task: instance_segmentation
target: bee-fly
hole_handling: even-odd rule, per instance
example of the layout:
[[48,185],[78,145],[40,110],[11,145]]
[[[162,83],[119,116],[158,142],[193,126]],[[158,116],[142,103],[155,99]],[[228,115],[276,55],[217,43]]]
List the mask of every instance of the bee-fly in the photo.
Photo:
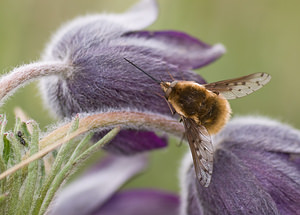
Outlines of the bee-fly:
[[125,60],[144,73],[160,85],[165,94],[166,101],[171,104],[175,111],[180,116],[185,128],[185,136],[187,139],[189,144],[193,159],[196,175],[200,183],[205,187],[209,186],[213,169],[213,147],[210,135],[215,134],[226,124],[230,117],[231,109],[227,99],[233,99],[245,96],[259,89],[269,82],[271,78],[270,74],[262,73],[256,73],[238,78],[201,85],[193,81],[177,81],[169,82],[159,81],[125,58]]

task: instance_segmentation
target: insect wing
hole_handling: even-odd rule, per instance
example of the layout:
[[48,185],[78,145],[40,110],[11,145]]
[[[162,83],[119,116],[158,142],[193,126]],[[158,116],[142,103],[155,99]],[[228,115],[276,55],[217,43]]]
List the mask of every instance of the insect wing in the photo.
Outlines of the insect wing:
[[188,141],[192,155],[195,169],[196,175],[201,185],[205,187],[208,187],[210,183],[213,167],[213,148],[210,136],[205,127],[197,124],[193,119],[182,117],[185,129],[185,135]]
[[204,85],[206,89],[211,90],[209,91],[217,92],[224,96],[227,99],[233,99],[241,97],[248,95],[264,86],[266,84],[270,81],[271,77],[269,74],[265,73],[256,73],[238,78],[221,81],[207,84]]

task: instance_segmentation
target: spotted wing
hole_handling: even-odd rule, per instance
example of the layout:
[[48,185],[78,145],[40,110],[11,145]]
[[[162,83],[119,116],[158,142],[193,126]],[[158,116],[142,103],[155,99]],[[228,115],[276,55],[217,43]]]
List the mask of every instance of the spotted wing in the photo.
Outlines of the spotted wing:
[[210,90],[211,91],[219,93],[225,97],[227,99],[233,99],[241,97],[248,95],[264,86],[266,84],[270,81],[271,77],[269,74],[265,73],[256,73],[234,79],[227,80],[206,84],[204,85],[206,89]]
[[192,155],[196,174],[197,177],[202,186],[207,187],[209,186],[213,169],[213,148],[210,136],[205,127],[197,124],[193,119],[182,117],[185,129],[185,135],[188,141]]

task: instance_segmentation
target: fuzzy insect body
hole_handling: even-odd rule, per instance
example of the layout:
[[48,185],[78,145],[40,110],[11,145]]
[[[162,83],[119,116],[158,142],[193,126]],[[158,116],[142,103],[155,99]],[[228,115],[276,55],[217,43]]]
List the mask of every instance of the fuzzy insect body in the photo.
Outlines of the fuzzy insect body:
[[227,122],[230,118],[231,110],[230,106],[228,102],[223,96],[206,89],[204,86],[192,81],[175,81],[171,83],[169,82],[164,82],[161,86],[164,92],[168,102],[172,105],[175,110],[179,115],[184,117],[193,119],[198,125],[202,125],[207,129],[210,134],[214,134],[218,132]]
[[125,60],[144,73],[160,85],[165,94],[165,97],[168,103],[172,106],[176,113],[180,116],[185,128],[185,136],[188,142],[192,155],[196,176],[202,186],[208,187],[210,183],[213,170],[213,155],[214,151],[210,135],[215,134],[224,127],[230,117],[231,109],[227,99],[233,99],[245,96],[259,89],[269,82],[272,77],[266,73],[256,73],[237,78],[201,85],[193,81],[177,81],[169,82],[159,81],[128,60],[126,58]]

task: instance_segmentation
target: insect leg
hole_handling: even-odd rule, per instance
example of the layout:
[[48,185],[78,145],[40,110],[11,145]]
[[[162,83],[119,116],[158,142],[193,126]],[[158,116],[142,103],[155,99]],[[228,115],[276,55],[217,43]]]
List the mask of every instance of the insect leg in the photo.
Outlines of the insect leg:
[[167,71],[170,77],[174,82],[175,80],[173,76],[172,76],[168,68]]
[[185,134],[186,136],[185,132],[184,132],[181,138],[179,143],[177,145],[179,148],[182,144],[184,139],[185,139]]
[[173,116],[176,112],[176,111],[172,109],[171,105],[170,104],[164,96],[156,92],[154,93],[156,94],[164,99],[168,105],[169,108]]

